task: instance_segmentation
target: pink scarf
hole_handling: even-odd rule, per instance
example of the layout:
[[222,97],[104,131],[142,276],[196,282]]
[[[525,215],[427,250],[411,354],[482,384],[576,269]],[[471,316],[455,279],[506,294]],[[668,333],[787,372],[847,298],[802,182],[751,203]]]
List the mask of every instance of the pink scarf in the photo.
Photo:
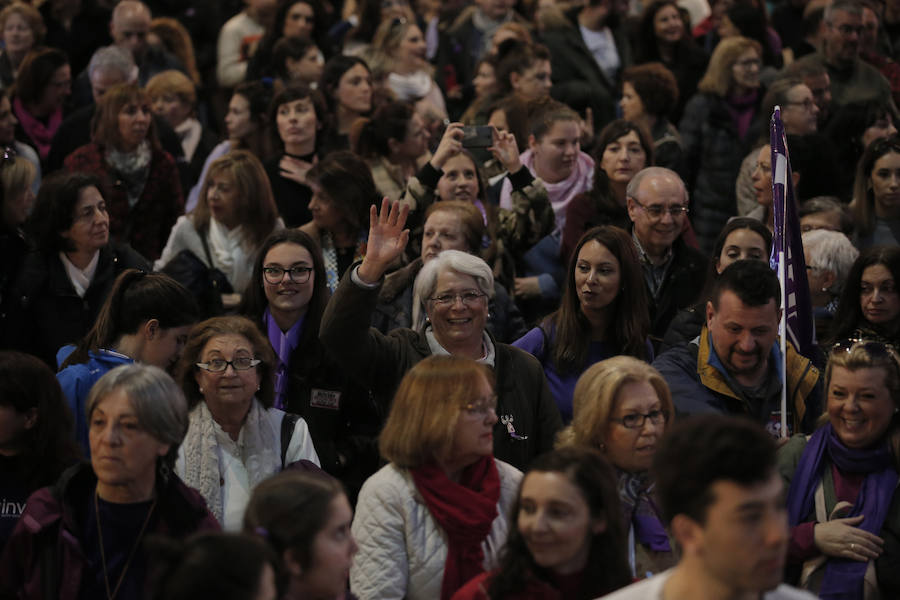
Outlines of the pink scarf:
[[17,96],[13,101],[13,109],[25,132],[35,144],[40,156],[41,160],[45,160],[49,153],[52,139],[61,124],[63,119],[61,107],[56,109],[51,115],[46,125],[39,119],[30,114],[25,108]]
[[[583,192],[589,191],[592,187],[594,171],[594,160],[584,152],[579,152],[572,172],[568,178],[555,183],[542,182],[549,195],[549,199],[555,215],[556,221],[555,229],[559,231],[563,228],[568,205],[574,197]],[[512,192],[512,184],[507,176],[502,183],[500,202],[500,207],[509,210],[513,208],[511,196]],[[534,157],[532,152],[529,148],[519,156],[523,165],[527,167],[534,177],[538,178],[534,168]]]

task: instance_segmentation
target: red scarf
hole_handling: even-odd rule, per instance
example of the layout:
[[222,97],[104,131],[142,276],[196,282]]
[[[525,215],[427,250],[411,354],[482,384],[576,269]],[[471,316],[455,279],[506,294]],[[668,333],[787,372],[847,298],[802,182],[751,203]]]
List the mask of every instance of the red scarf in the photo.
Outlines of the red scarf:
[[500,494],[499,474],[493,457],[485,457],[463,470],[459,483],[452,482],[434,461],[411,470],[414,482],[432,516],[447,535],[448,548],[441,590],[441,600],[449,600],[453,594],[468,581],[483,571],[484,554],[481,545],[491,530],[492,524],[498,514],[497,505]]
[[50,115],[46,124],[36,117],[27,111],[18,97],[13,98],[13,111],[21,124],[23,129],[35,144],[41,159],[45,160],[49,153],[52,139],[62,122],[62,109],[58,108]]

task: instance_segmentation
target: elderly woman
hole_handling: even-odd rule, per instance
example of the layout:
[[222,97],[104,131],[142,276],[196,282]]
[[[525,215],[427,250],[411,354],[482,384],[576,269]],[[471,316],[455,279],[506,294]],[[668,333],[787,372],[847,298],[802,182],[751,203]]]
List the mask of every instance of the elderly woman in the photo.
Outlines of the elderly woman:
[[171,470],[189,422],[186,399],[170,376],[157,367],[135,364],[116,368],[100,379],[94,387],[87,404],[92,462],[79,464],[64,473],[53,487],[42,489],[30,497],[22,518],[7,545],[0,566],[0,593],[5,596],[34,599],[51,597],[66,600],[85,598],[141,597],[147,579],[148,561],[142,546],[148,535],[159,533],[180,540],[197,531],[220,528],[197,492],[187,487]]
[[896,569],[900,547],[896,490],[899,469],[895,452],[899,430],[897,414],[900,407],[900,358],[892,347],[877,342],[852,340],[836,345],[830,355],[825,375],[827,402],[823,423],[811,436],[796,435],[779,450],[779,468],[787,490],[787,510],[791,534],[788,552],[788,580],[830,598],[863,598],[873,593],[895,598],[900,591],[900,581]]
[[651,135],[653,144],[654,165],[665,167],[681,173],[683,159],[681,137],[674,125],[668,119],[679,97],[679,90],[674,76],[665,66],[657,62],[652,63],[629,67],[623,72],[622,97],[619,103],[622,110],[623,119],[636,123]]
[[197,99],[197,91],[194,83],[183,72],[176,70],[167,70],[153,76],[147,83],[145,88],[151,100],[153,113],[166,121],[180,138],[184,158],[187,162],[185,176],[187,187],[197,181],[207,157],[218,142],[216,135],[209,129],[204,127],[196,117]]
[[377,200],[379,196],[370,172],[364,161],[350,151],[338,151],[330,154],[313,168],[307,176],[313,190],[313,196],[309,206],[313,220],[299,228],[319,243],[324,261],[326,281],[329,291],[333,293],[340,279],[351,264],[361,259],[366,251],[367,211]]
[[841,203],[837,197],[831,196],[817,196],[802,203],[797,210],[802,233],[821,229],[845,234],[848,238],[852,236],[854,225],[853,220],[846,205]]
[[53,48],[43,48],[31,51],[21,63],[17,72],[16,83],[13,89],[12,107],[18,122],[16,130],[16,138],[25,142],[36,149],[43,164],[47,160],[53,136],[63,122],[63,105],[71,90],[71,72],[67,57],[61,50]]
[[733,37],[722,41],[713,52],[707,71],[698,86],[698,93],[689,100],[679,127],[685,159],[685,181],[692,194],[693,225],[702,251],[709,253],[718,233],[730,217],[736,214],[735,180],[755,134],[751,127],[762,97],[759,78],[761,50],[758,42],[742,37]]
[[398,329],[386,336],[368,326],[381,282],[388,267],[403,253],[409,234],[404,228],[408,208],[384,200],[379,214],[372,206],[367,253],[361,264],[352,268],[338,287],[323,316],[320,339],[351,376],[383,399],[389,399],[405,373],[415,364],[433,354],[449,354],[475,359],[492,366],[496,376],[499,422],[494,430],[495,456],[516,466],[525,467],[537,454],[550,449],[554,435],[561,426],[560,417],[538,363],[522,351],[497,342],[485,330],[488,300],[493,291],[493,278],[489,267],[483,260],[460,251],[446,250],[427,263],[418,276],[414,291],[414,308],[425,312],[428,321],[421,330]]
[[650,319],[642,268],[633,241],[627,232],[614,226],[601,226],[588,231],[579,240],[569,264],[561,306],[513,344],[533,355],[540,361],[564,423],[571,422],[573,414],[572,395],[580,375],[592,364],[615,355],[625,354],[644,360],[652,360],[652,348],[649,343]]
[[7,333],[10,347],[30,352],[40,357],[55,370],[57,366],[56,353],[64,344],[77,343],[93,325],[115,279],[124,269],[133,268],[150,271],[149,263],[127,245],[109,243],[109,218],[105,201],[98,188],[99,180],[89,175],[60,173],[47,178],[41,186],[29,224],[37,247],[25,256],[11,296],[13,301],[7,321]]
[[322,468],[343,482],[354,500],[364,480],[379,467],[373,441],[384,419],[381,409],[372,402],[367,390],[355,384],[337,362],[329,357],[318,337],[320,322],[330,294],[326,282],[324,263],[318,243],[309,235],[297,229],[284,229],[269,236],[261,246],[254,262],[252,283],[248,287],[239,313],[253,320],[268,339],[276,353],[274,407],[301,416],[307,422]]
[[255,489],[246,510],[243,526],[245,533],[260,536],[285,567],[281,577],[287,581],[282,598],[287,600],[311,598],[350,600],[356,598],[347,591],[347,576],[358,547],[350,530],[353,517],[353,509],[343,488],[337,480],[317,473],[286,471],[264,481]]
[[900,137],[894,136],[876,140],[868,146],[858,164],[851,209],[856,223],[857,233],[856,245],[862,249],[878,244],[900,245],[900,233],[897,233],[900,226],[900,206],[895,199],[900,189]]
[[509,528],[507,518],[522,474],[515,467],[493,457],[492,431],[498,419],[498,401],[490,368],[465,357],[432,356],[420,362],[402,379],[379,442],[381,455],[391,462],[366,481],[361,491],[351,532],[360,546],[350,571],[351,590],[363,598],[449,599],[467,580],[496,565]]
[[99,178],[106,194],[110,221],[110,233],[116,241],[129,243],[146,258],[153,260],[159,257],[170,231],[183,210],[184,203],[177,169],[174,159],[160,148],[151,117],[151,104],[149,95],[135,84],[121,84],[106,91],[98,106],[91,143],[77,149],[65,159],[64,166],[70,172],[88,172]]
[[653,367],[632,357],[617,356],[592,365],[579,379],[573,396],[574,418],[571,426],[560,433],[558,446],[586,445],[599,449],[616,469],[624,525],[629,531],[628,558],[633,576],[643,577],[648,573],[660,573],[676,562],[653,495],[653,484],[648,473],[658,444],[675,413],[669,389],[661,374]]
[[248,150],[236,150],[212,162],[210,166],[198,206],[190,214],[179,217],[155,266],[163,270],[185,250],[191,253],[208,268],[219,269],[232,289],[222,294],[222,303],[226,309],[239,305],[241,295],[250,283],[251,269],[256,250],[271,233],[285,227],[278,215],[267,177],[260,161]]
[[620,512],[615,473],[608,462],[595,450],[585,447],[572,447],[557,450],[539,457],[524,476],[510,520],[512,526],[498,570],[478,576],[457,592],[451,600],[489,600],[495,598],[563,598],[575,600],[588,600],[602,596],[628,584],[632,578],[626,555],[627,532],[619,517]]
[[833,320],[832,341],[847,339],[876,339],[900,347],[900,293],[897,286],[900,281],[900,249],[896,246],[873,246],[863,251],[849,269]]
[[3,43],[3,49],[0,53],[0,86],[7,88],[12,86],[16,78],[16,72],[27,54],[34,48],[41,47],[46,30],[41,15],[36,8],[23,2],[16,1],[4,8],[0,13],[0,39]]
[[254,323],[242,316],[209,318],[195,326],[186,343],[179,366],[177,378],[190,406],[190,424],[174,468],[187,483],[199,491],[220,523],[228,530],[239,530],[245,508],[254,487],[263,480],[294,462],[307,460],[318,466],[319,462],[305,420],[273,408],[275,359],[271,346]]
[[[423,232],[421,254],[408,265],[387,275],[378,298],[378,303],[373,314],[372,325],[385,334],[396,328],[421,329],[424,324],[425,314],[413,308],[413,289],[415,280],[424,265],[445,250],[457,250],[481,257],[486,233],[482,214],[472,202],[461,200],[443,200],[428,207]],[[494,295],[489,299],[486,330],[500,342],[510,343],[526,332],[524,320],[506,288],[494,279]],[[414,323],[413,318],[414,312],[418,317]]]
[[42,487],[52,485],[64,470],[79,460],[80,452],[72,437],[72,415],[67,408],[59,386],[52,371],[36,357],[18,352],[0,351],[0,411],[3,427],[0,439],[0,476],[4,483],[4,502],[16,509],[5,511],[0,523],[0,552],[5,545],[18,521],[28,496]]
[[802,233],[802,240],[806,263],[808,284],[815,322],[817,340],[827,340],[831,338],[830,329],[832,320],[837,309],[839,298],[853,264],[860,253],[843,233],[821,229]]

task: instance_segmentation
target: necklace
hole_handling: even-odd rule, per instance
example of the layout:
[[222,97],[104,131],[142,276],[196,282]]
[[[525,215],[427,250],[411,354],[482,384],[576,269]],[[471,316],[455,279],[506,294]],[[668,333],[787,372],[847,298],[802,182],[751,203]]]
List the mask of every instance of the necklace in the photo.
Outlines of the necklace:
[[108,600],[114,600],[115,597],[124,579],[125,575],[136,552],[157,503],[157,498],[155,498],[149,510],[146,518],[138,534],[137,538],[124,566],[114,589],[110,592],[110,585],[106,562],[102,531],[100,522],[98,494],[95,489],[94,503],[100,549],[101,559]]

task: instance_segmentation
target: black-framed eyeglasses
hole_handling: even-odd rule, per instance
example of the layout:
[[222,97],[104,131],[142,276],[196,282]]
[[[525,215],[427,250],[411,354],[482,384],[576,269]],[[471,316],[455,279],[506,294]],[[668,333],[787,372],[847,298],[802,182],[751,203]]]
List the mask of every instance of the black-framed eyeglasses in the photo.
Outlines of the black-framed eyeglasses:
[[224,372],[229,365],[236,371],[244,371],[252,369],[262,363],[262,360],[248,357],[237,357],[230,361],[223,359],[212,359],[205,363],[194,363],[197,367],[206,371],[217,373]]
[[645,414],[639,413],[628,414],[621,418],[612,418],[609,420],[619,423],[629,429],[641,429],[645,424],[648,418],[653,425],[660,425],[666,423],[668,419],[668,415],[664,410],[657,409]]
[[266,281],[270,284],[277,284],[282,282],[286,272],[293,283],[305,283],[309,281],[313,268],[309,267],[294,267],[287,269],[280,267],[269,266],[263,268],[263,274]]
[[433,302],[439,305],[451,305],[455,303],[457,299],[467,306],[473,306],[482,298],[486,296],[484,293],[473,290],[468,290],[454,294],[441,294],[441,295],[429,298]]
[[689,208],[683,205],[677,206],[649,205],[649,206],[641,204],[636,198],[631,197],[632,201],[640,208],[646,212],[652,219],[659,219],[667,212],[672,218],[676,218],[680,216],[685,215],[689,212]]

